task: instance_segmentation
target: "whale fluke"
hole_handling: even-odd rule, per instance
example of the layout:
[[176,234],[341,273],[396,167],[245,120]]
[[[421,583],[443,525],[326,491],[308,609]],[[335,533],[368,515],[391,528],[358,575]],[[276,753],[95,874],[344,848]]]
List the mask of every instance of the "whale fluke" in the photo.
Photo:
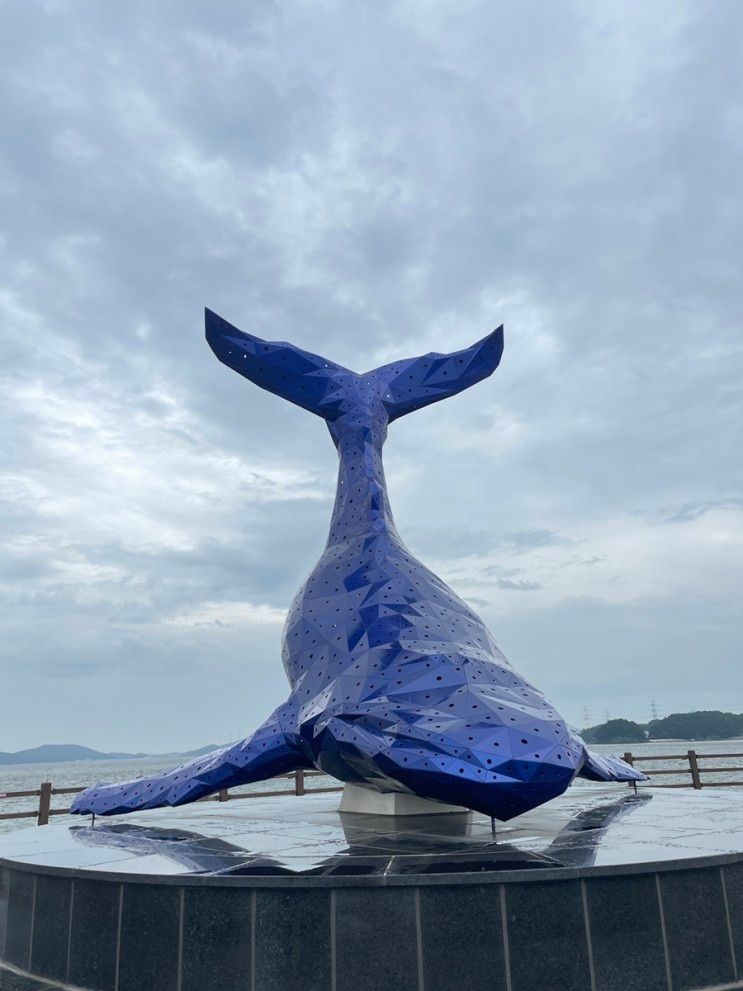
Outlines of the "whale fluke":
[[492,374],[499,365],[504,347],[503,325],[468,348],[446,354],[435,352],[390,363],[362,374],[358,374],[325,358],[282,341],[268,341],[240,330],[207,308],[205,312],[206,340],[220,361],[262,388],[330,421],[369,403],[372,398],[381,399],[389,423],[408,413],[461,392]]
[[500,362],[504,347],[503,324],[469,348],[447,354],[434,352],[415,358],[394,362],[376,369],[363,376],[384,383],[386,390],[383,395],[383,403],[387,410],[389,422],[418,409],[456,394],[485,379],[495,371]]
[[221,362],[264,389],[328,420],[334,420],[342,412],[340,399],[348,392],[349,383],[358,377],[355,373],[326,359],[306,351],[286,342],[270,342],[240,330],[207,308],[205,312],[206,341]]

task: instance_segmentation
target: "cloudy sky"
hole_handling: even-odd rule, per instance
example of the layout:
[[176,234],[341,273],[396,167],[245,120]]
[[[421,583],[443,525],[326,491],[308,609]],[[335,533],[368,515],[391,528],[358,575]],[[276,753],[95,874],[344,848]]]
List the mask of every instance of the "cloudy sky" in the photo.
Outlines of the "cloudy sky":
[[620,715],[646,720],[653,699],[661,713],[703,707],[743,711],[743,396],[742,267],[743,259],[743,3],[440,0],[263,2],[0,0],[0,326],[3,341],[0,596],[0,751],[62,741],[110,749],[171,750],[246,736],[287,693],[278,645],[285,608],[324,547],[335,482],[336,454],[322,421],[254,387],[218,363],[203,340],[203,306],[268,339],[286,339],[359,371],[399,357],[464,347],[504,322],[505,356],[495,376],[465,394],[394,423],[385,449],[388,480],[398,527],[412,550],[480,611],[513,664],[549,696],[573,724]]

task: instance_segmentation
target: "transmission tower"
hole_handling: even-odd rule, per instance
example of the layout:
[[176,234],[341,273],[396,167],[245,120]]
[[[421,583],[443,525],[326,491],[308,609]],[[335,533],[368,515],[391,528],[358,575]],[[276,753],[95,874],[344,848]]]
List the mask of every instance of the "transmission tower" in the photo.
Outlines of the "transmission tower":
[[582,711],[583,727],[586,728],[591,725],[591,717],[588,708],[584,704]]
[[659,719],[658,714],[657,706],[655,700],[650,700],[650,710],[651,720],[655,720]]

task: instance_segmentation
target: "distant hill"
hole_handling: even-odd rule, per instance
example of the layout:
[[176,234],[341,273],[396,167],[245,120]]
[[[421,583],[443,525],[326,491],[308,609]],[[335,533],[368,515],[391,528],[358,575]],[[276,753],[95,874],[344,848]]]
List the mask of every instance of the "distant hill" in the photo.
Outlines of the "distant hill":
[[653,720],[646,725],[651,739],[675,739],[720,740],[737,738],[743,735],[743,715],[719,711],[697,711],[688,713],[675,713],[660,719]]
[[102,752],[83,746],[71,744],[51,744],[12,753],[8,752],[0,752],[0,766],[7,765],[64,762],[99,760],[135,759],[149,757],[175,758],[184,757],[196,757],[209,752],[218,746],[207,746],[196,750],[183,753],[157,754],[114,752]]
[[581,734],[587,743],[625,743],[644,742],[647,738],[644,728],[638,723],[625,719],[611,719],[605,723],[585,729]]
[[54,745],[45,745],[12,753],[0,752],[0,765],[33,763],[66,762],[81,760],[87,760],[120,759],[146,756],[142,754],[105,753],[89,748],[72,744],[56,744]]
[[[221,744],[217,745],[213,744],[214,745],[208,745],[197,750],[190,751],[175,756],[192,757],[199,757],[230,744]],[[169,756],[167,755],[157,755],[160,756]]]
[[587,743],[624,743],[643,742],[647,740],[723,740],[743,737],[743,714],[704,710],[685,713],[677,713],[642,724],[624,719],[614,719],[583,730],[581,734]]

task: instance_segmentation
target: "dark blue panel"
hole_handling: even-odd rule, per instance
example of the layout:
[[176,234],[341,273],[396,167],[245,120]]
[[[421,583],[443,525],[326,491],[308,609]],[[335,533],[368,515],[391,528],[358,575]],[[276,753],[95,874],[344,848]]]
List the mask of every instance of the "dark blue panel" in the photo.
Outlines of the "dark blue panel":
[[720,871],[717,867],[707,869],[664,873],[660,875],[660,881],[673,987],[679,991],[727,983],[734,981],[734,968]]
[[330,908],[331,894],[329,890],[276,890],[258,889],[256,893],[255,986],[263,991],[330,991],[331,985]]
[[658,894],[655,875],[627,875],[618,877],[593,878],[586,882],[596,987],[604,991],[667,991],[668,986]]
[[9,888],[9,872],[7,868],[0,867],[0,961],[4,958],[5,941]]
[[70,941],[69,982],[83,988],[90,988],[96,991],[114,991],[116,972],[116,951],[118,934],[120,885],[106,882],[75,879],[72,903],[72,919]]
[[500,901],[500,885],[493,884],[482,886],[461,885],[456,887],[434,885],[420,889],[420,908],[422,932],[423,974],[425,991],[451,991],[453,986],[471,991],[504,991],[507,987]]
[[578,881],[505,885],[508,935],[510,954],[511,986],[514,991],[591,991],[590,968],[581,889]]
[[0,965],[0,991],[53,991],[59,985],[51,985],[47,982],[42,983],[30,978],[20,976],[4,968]]
[[67,977],[72,881],[67,878],[39,874],[36,879],[36,890],[34,910],[34,937],[32,949],[31,970],[36,975],[62,980]]
[[8,962],[27,971],[29,963],[31,940],[35,876],[25,872],[8,870],[8,901],[4,958]]
[[743,863],[727,865],[723,870],[725,885],[726,897],[729,913],[732,940],[738,974],[743,973]]
[[359,374],[283,342],[268,342],[239,330],[207,310],[207,340],[220,360],[253,382],[325,419],[341,462],[328,542],[321,558],[291,604],[283,635],[282,659],[292,689],[287,701],[253,734],[237,745],[194,760],[169,773],[113,786],[96,786],[76,798],[72,811],[110,814],[193,801],[216,790],[271,777],[295,769],[316,767],[344,781],[362,783],[381,791],[410,791],[424,798],[462,805],[506,821],[564,792],[576,774],[600,780],[631,780],[645,777],[619,760],[590,753],[543,695],[514,670],[477,614],[408,551],[397,532],[389,504],[381,456],[389,423],[413,410],[451,396],[489,376],[499,364],[503,348],[502,326],[468,349],[448,354],[432,353]]
[[180,893],[176,887],[127,884],[123,886],[122,912],[120,934],[120,953],[117,991],[141,991],[146,988],[155,988],[159,991],[177,991],[180,909]]
[[[398,991],[415,991],[418,987],[418,961],[415,895],[414,888],[390,888],[356,889],[338,889],[335,901],[336,991],[379,991],[388,989]],[[379,939],[383,931],[386,938]]]
[[182,991],[245,991],[250,988],[251,958],[251,893],[249,889],[199,888],[187,887],[184,893],[183,947],[182,954]]

